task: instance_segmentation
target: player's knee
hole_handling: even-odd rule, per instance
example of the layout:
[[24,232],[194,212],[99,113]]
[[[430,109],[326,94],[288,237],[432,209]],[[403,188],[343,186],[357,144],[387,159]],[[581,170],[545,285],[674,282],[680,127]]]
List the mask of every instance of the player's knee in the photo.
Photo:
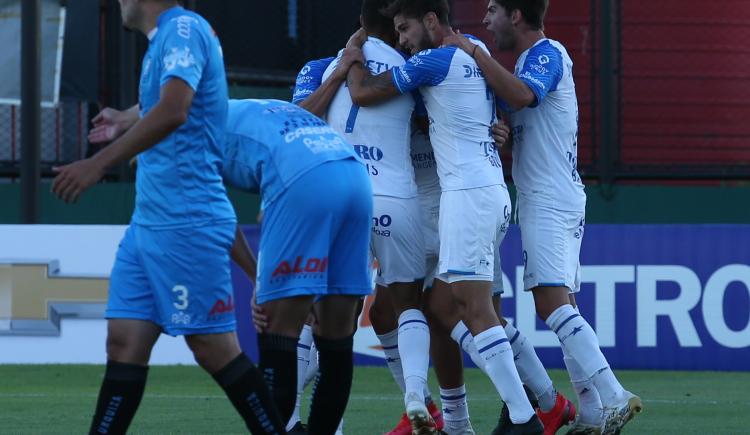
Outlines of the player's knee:
[[221,369],[238,355],[241,351],[238,344],[233,340],[231,336],[223,337],[227,334],[195,335],[185,337],[186,342],[193,354],[195,360],[198,365],[210,373],[214,373]]
[[147,365],[150,357],[150,348],[140,344],[136,337],[132,337],[127,334],[121,333],[112,333],[111,330],[107,337],[106,346],[107,356],[109,360],[127,363]]

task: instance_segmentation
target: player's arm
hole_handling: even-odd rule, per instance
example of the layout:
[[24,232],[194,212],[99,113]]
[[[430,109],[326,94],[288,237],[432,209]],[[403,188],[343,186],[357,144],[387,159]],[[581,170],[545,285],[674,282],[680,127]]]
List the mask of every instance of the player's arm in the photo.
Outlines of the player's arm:
[[93,127],[89,132],[88,138],[91,143],[103,143],[110,142],[119,137],[136,123],[140,117],[139,106],[137,103],[128,109],[122,111],[114,109],[108,107],[101,110],[92,121]]
[[346,71],[337,66],[332,75],[327,78],[313,93],[297,103],[300,107],[319,117],[323,117],[327,111],[330,104],[339,89],[341,85],[346,79]]
[[234,242],[231,251],[231,258],[245,273],[253,284],[255,287],[257,272],[257,259],[249,247],[246,239],[238,224],[237,226]]
[[347,78],[347,83],[353,103],[363,107],[372,106],[389,100],[401,94],[399,90],[393,82],[391,72],[387,71],[373,76],[370,72],[364,65],[364,59],[360,49],[351,47],[344,50],[344,56],[350,56],[351,67],[350,67]]
[[456,33],[443,39],[443,45],[455,45],[473,57],[479,67],[482,71],[488,84],[493,90],[498,98],[506,102],[512,109],[516,110],[533,105],[536,101],[536,96],[529,86],[511,73],[500,64],[487,52],[460,33]]
[[101,178],[107,169],[125,161],[157,144],[176,130],[186,122],[193,98],[194,91],[187,83],[179,79],[170,79],[161,88],[159,101],[144,117],[140,119],[118,139],[110,145],[104,148],[92,157],[75,162],[68,165],[52,168],[58,174],[52,184],[52,191],[60,198],[67,202],[74,202],[87,189]]

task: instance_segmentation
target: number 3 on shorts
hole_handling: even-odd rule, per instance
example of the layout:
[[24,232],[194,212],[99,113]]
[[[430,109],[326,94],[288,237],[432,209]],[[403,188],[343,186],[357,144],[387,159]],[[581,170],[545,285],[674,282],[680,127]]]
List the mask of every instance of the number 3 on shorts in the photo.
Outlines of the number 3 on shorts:
[[174,307],[179,310],[184,310],[189,306],[188,298],[189,294],[188,290],[185,286],[181,285],[175,285],[172,290],[173,293],[178,293],[177,297],[177,302],[173,303]]

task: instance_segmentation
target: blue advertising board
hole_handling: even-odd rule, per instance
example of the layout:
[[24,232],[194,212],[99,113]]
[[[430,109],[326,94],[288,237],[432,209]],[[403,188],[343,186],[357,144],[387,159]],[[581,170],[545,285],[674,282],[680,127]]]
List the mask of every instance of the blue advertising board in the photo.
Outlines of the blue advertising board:
[[[577,299],[581,312],[598,334],[602,350],[612,366],[617,369],[706,370],[750,371],[750,225],[587,225],[581,251],[582,287]],[[517,226],[512,226],[501,248],[504,276],[503,315],[517,326],[535,346],[544,365],[549,368],[564,368],[562,356],[556,336],[535,316],[532,295],[523,291],[522,280],[523,265],[520,235]],[[255,334],[250,317],[251,284],[236,267],[233,274],[240,339],[244,349],[256,359]],[[356,363],[361,364],[384,364],[372,328],[364,315],[355,339]],[[257,250],[258,226],[245,226],[244,231],[252,248]]]

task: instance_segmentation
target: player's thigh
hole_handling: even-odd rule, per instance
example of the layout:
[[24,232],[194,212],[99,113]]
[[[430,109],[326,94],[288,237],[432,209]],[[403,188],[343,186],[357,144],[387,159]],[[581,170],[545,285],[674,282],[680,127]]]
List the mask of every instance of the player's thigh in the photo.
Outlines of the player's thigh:
[[425,248],[424,237],[421,226],[422,222],[422,216],[418,198],[398,198],[382,196],[374,196],[373,202],[372,237],[371,245],[373,254],[378,260],[378,273],[375,281],[380,285],[388,286],[395,283],[410,283],[423,280],[425,276]]
[[142,257],[136,236],[137,226],[131,224],[126,231],[119,245],[110,277],[107,307],[105,314],[106,319],[128,319],[150,321],[160,325],[153,290],[142,261]]
[[498,238],[505,220],[503,216],[504,207],[509,206],[507,191],[504,186],[497,185],[480,188],[443,192],[440,209],[439,226],[440,247],[439,272],[449,283],[464,280],[479,280],[492,281],[494,274],[494,258],[498,249]]
[[578,212],[557,210],[529,203],[523,200],[519,200],[519,223],[521,230],[524,264],[524,289],[528,290],[537,287],[564,287],[575,293],[580,287],[580,268],[579,257],[581,242],[583,236],[584,212]]
[[320,298],[315,304],[314,308],[318,322],[314,327],[317,334],[328,339],[337,339],[349,337],[354,333],[355,323],[357,308],[360,298],[355,295],[330,295]]
[[372,218],[372,193],[368,176],[363,166],[354,160],[346,160],[333,171],[338,178],[345,179],[346,183],[329,184],[326,189],[331,192],[337,206],[330,204],[334,213],[330,244],[330,259],[328,289],[328,294],[365,296],[372,292],[372,282],[369,253]]
[[205,226],[163,230],[140,228],[137,235],[142,249],[144,265],[153,290],[160,321],[165,332],[172,335],[217,334],[235,331],[234,302],[230,268],[230,250],[234,240],[236,225],[235,221],[224,221]]

